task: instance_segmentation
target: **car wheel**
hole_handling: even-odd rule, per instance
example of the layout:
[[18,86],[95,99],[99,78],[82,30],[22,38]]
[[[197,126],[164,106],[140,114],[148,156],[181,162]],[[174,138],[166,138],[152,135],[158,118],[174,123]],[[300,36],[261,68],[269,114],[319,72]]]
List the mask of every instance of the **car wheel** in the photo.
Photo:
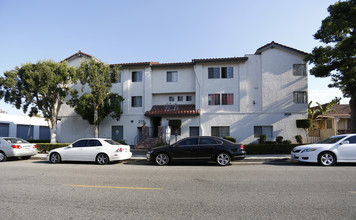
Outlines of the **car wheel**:
[[4,152],[0,152],[0,162],[3,162],[7,160],[7,157],[5,153]]
[[229,164],[231,160],[231,159],[230,155],[226,153],[219,153],[216,160],[217,160],[217,163],[222,166],[225,166]]
[[96,161],[99,165],[103,165],[108,164],[109,160],[108,156],[107,155],[102,153],[103,154],[99,154],[96,159]]
[[50,156],[50,162],[54,164],[59,163],[61,161],[61,157],[60,157],[59,153],[54,152],[54,154],[53,152]]
[[333,153],[329,152],[323,152],[319,155],[318,160],[319,164],[325,166],[331,166],[335,164],[336,162],[336,157]]
[[157,165],[163,166],[168,164],[169,162],[169,156],[165,153],[160,153],[156,155],[155,160]]

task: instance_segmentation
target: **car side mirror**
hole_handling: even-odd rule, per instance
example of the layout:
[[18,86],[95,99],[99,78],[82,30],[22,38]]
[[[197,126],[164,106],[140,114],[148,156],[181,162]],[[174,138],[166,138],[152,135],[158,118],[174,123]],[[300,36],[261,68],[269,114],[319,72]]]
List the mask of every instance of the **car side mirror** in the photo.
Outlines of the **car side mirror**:
[[349,144],[349,141],[344,141],[340,143],[342,145]]

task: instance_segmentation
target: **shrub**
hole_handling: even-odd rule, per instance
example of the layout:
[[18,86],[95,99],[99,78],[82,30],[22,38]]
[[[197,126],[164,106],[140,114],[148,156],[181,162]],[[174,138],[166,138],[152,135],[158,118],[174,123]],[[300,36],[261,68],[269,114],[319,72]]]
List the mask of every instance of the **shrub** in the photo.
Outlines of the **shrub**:
[[262,134],[261,136],[260,134],[259,140],[259,144],[264,144],[266,142],[267,138],[268,137],[264,134]]
[[47,143],[36,143],[38,152],[43,153],[48,153],[50,150],[58,148],[65,147],[71,144],[69,143],[59,143],[55,144]]
[[291,144],[292,143],[291,140],[285,140],[284,139],[283,144]]
[[283,141],[283,137],[281,136],[277,136],[276,138],[276,142],[277,144],[281,144]]
[[234,137],[230,136],[225,136],[222,138],[230,141],[234,143],[236,143],[236,139]]
[[159,142],[155,144],[154,147],[164,146],[168,144],[161,142]]
[[298,144],[302,144],[303,142],[302,136],[300,135],[296,135],[295,138]]
[[264,145],[265,144],[276,144],[276,141],[265,141]]

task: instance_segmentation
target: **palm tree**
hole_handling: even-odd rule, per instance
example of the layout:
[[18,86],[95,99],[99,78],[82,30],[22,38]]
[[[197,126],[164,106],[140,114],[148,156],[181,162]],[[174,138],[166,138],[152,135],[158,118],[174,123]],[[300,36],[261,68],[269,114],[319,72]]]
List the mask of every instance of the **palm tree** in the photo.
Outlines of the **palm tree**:
[[324,115],[327,113],[332,112],[336,112],[336,110],[331,108],[333,105],[337,103],[337,101],[336,100],[332,100],[331,102],[325,105],[324,106],[317,102],[316,103],[318,104],[319,108],[315,113],[314,111],[314,115],[316,112],[320,112],[322,117],[320,118],[322,118],[322,122],[321,127],[324,128],[325,120]]

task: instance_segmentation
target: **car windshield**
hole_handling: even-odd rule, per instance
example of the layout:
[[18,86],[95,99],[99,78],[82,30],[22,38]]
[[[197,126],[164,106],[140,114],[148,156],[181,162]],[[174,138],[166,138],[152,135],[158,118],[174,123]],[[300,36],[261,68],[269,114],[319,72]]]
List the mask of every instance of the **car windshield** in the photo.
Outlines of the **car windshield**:
[[3,139],[9,143],[14,144],[18,143],[16,144],[26,143],[30,143],[22,139],[18,138],[5,138]]
[[108,143],[111,145],[122,145],[118,142],[113,140],[108,139],[104,141]]
[[331,144],[335,143],[344,138],[346,137],[344,136],[334,136],[336,137],[331,137],[320,141],[316,143],[319,144]]

